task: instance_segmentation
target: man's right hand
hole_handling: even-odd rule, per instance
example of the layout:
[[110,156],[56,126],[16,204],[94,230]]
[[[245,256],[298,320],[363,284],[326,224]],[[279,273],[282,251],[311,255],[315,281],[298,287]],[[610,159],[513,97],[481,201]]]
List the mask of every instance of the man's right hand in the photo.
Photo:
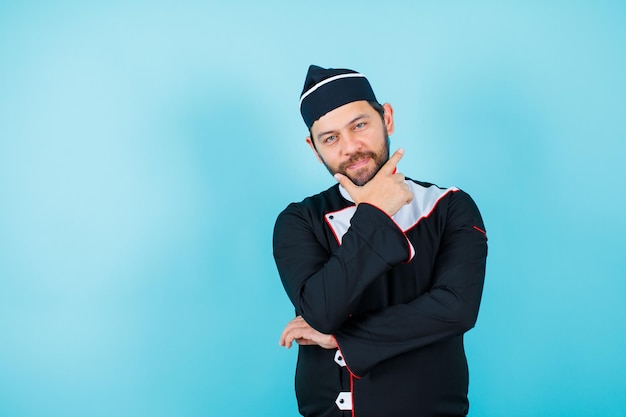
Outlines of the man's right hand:
[[382,210],[390,216],[394,215],[405,205],[411,202],[413,198],[413,194],[410,190],[409,186],[404,182],[405,178],[403,174],[396,172],[396,166],[404,154],[404,149],[398,149],[371,180],[362,186],[357,186],[346,176],[338,173],[334,175],[335,179],[344,187],[357,205],[361,203],[368,203]]
[[297,316],[287,324],[281,335],[279,342],[279,345],[289,349],[294,341],[300,345],[317,345],[325,349],[332,349],[338,347],[336,341],[332,335],[323,334],[311,327],[301,316]]

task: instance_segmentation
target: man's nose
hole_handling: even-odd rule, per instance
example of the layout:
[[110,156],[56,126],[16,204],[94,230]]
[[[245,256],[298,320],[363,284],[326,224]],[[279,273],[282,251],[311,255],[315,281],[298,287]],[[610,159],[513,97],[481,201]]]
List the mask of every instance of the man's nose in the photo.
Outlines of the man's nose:
[[344,134],[344,145],[343,149],[344,153],[348,154],[352,154],[356,152],[361,150],[363,145],[361,140],[358,136],[351,132],[349,132]]

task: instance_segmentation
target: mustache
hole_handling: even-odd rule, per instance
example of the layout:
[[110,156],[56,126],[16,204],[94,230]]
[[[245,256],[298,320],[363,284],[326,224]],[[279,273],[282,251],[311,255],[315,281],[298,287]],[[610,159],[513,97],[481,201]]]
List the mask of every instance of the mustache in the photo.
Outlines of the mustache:
[[346,168],[351,165],[360,160],[366,158],[370,158],[374,160],[378,159],[377,158],[377,155],[373,152],[360,152],[353,154],[348,160],[341,164],[340,163],[339,169],[343,172],[345,172]]

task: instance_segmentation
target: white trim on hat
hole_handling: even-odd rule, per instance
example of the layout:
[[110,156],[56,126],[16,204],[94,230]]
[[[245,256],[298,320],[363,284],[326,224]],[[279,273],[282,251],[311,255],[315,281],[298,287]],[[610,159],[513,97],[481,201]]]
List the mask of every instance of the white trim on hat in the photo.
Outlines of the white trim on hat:
[[312,87],[301,96],[300,101],[300,108],[302,103],[305,98],[316,90],[320,87],[330,82],[340,79],[344,78],[361,77],[365,78],[365,75],[358,73],[346,73],[330,77],[321,81]]

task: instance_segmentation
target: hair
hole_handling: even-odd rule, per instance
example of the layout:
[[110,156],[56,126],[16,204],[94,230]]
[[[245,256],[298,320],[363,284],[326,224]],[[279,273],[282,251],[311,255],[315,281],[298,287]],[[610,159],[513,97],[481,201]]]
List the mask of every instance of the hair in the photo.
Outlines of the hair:
[[[385,110],[381,104],[375,101],[371,101],[367,100],[368,104],[379,114],[384,126],[384,116]],[[314,138],[312,134],[311,128],[309,128],[309,136],[311,139],[311,143],[316,150],[316,146]]]

